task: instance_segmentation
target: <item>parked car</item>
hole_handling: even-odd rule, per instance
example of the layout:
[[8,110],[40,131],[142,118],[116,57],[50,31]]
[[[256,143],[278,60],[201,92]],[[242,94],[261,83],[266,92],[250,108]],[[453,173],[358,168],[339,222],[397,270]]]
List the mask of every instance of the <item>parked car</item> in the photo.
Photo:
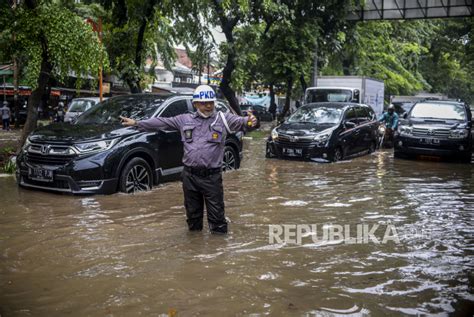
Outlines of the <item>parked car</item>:
[[240,108],[244,114],[245,112],[251,111],[254,116],[257,117],[258,121],[273,121],[273,117],[271,113],[264,106],[254,105],[245,105],[245,104],[240,106]]
[[65,122],[71,122],[73,121],[79,116],[83,113],[88,110],[93,106],[100,102],[100,98],[90,97],[86,97],[88,98],[77,98],[73,99],[69,105],[66,113],[64,119]]
[[[178,175],[183,168],[182,162],[183,148],[180,131],[140,132],[137,128],[121,126],[119,115],[140,120],[152,117],[170,117],[194,110],[191,101],[193,95],[161,94],[135,94],[110,98],[85,112],[74,124],[59,123],[39,128],[29,135],[28,139],[17,159],[17,180],[20,186],[70,193],[101,194],[110,194],[119,190],[128,193],[150,189],[164,178]],[[225,141],[224,170],[239,168],[242,155],[242,131],[228,135]],[[225,102],[218,100],[215,108],[222,112],[233,111]]]
[[378,138],[378,124],[374,111],[368,105],[349,103],[312,103],[301,107],[282,124],[273,130],[267,142],[266,157],[311,159],[323,159],[329,161],[336,161],[368,153],[374,152],[377,146]]
[[400,116],[403,116],[404,114],[409,112],[414,103],[412,102],[394,102],[393,104],[395,108],[395,112]]
[[460,102],[431,100],[416,103],[412,108],[399,123],[398,132],[395,137],[395,143],[394,156],[398,158],[421,155],[451,158],[458,158],[462,161],[467,162],[471,162],[472,149],[473,145],[472,136],[472,113],[470,109],[466,104]]

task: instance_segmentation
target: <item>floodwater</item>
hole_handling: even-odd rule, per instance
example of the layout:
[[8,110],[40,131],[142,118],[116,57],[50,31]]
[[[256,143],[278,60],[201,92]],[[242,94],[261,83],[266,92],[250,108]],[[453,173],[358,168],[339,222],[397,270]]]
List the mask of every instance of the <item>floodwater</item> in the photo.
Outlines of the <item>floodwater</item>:
[[[0,177],[0,316],[11,316],[328,316],[471,315],[474,310],[473,282],[474,250],[474,165],[420,161],[394,160],[389,150],[335,164],[273,160],[263,158],[265,140],[246,140],[245,159],[240,170],[226,173],[224,177],[226,213],[230,221],[230,233],[226,236],[214,236],[205,231],[198,233],[187,233],[180,181],[166,183],[149,192],[131,196],[120,194],[105,196],[73,196],[18,189],[12,177]],[[290,226],[287,234],[276,236],[278,225],[315,226],[317,233],[305,231],[301,241],[293,241]],[[365,225],[370,228],[380,225],[370,239],[353,240],[365,235],[355,230]],[[337,228],[349,228],[348,240],[340,236],[324,237],[323,233],[336,232]]]

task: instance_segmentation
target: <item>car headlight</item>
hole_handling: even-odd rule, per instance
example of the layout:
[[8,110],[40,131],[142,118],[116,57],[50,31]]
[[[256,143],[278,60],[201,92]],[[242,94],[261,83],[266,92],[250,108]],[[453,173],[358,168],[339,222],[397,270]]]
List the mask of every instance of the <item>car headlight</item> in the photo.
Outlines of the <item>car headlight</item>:
[[409,136],[413,135],[413,128],[408,126],[401,126],[400,125],[399,130],[400,135],[405,136]]
[[77,150],[82,154],[88,153],[99,152],[104,151],[109,149],[118,142],[119,138],[116,139],[99,141],[84,143],[79,143],[74,145]]
[[276,128],[272,130],[271,135],[272,140],[275,141],[278,137],[278,131],[277,133]]
[[319,144],[323,144],[327,142],[330,136],[330,134],[328,133],[322,133],[324,134],[319,134],[314,137],[314,141],[315,141]]
[[28,137],[25,141],[25,142],[22,148],[22,151],[25,152],[29,149],[28,148],[31,144],[31,142],[30,142]]
[[468,137],[469,135],[469,130],[465,129],[455,129],[457,130],[452,130],[450,133],[449,138],[454,139],[463,139]]

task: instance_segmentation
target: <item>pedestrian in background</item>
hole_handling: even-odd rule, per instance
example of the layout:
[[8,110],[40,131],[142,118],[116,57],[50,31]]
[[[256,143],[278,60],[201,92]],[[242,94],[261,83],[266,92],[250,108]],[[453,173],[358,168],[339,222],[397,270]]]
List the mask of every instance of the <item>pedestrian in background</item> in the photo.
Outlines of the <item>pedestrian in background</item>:
[[156,117],[141,121],[136,121],[130,118],[120,117],[124,126],[137,126],[140,131],[174,130],[180,131],[184,146],[184,153],[183,160],[184,168],[182,176],[183,188],[188,228],[192,231],[201,231],[203,226],[204,203],[206,206],[208,223],[211,234],[226,234],[229,229],[225,218],[222,176],[222,166],[226,135],[234,131],[244,130],[249,125],[253,127],[258,123],[254,116],[242,117],[229,113],[215,112],[215,105],[216,98],[214,90],[210,86],[201,85],[193,92],[193,106],[198,110],[194,113],[188,113],[169,118]]
[[65,116],[64,104],[63,102],[59,102],[56,113],[56,122],[64,122],[64,114]]
[[9,102],[5,101],[3,102],[3,106],[0,110],[2,118],[3,131],[4,130],[10,131],[10,108],[8,107],[8,103]]

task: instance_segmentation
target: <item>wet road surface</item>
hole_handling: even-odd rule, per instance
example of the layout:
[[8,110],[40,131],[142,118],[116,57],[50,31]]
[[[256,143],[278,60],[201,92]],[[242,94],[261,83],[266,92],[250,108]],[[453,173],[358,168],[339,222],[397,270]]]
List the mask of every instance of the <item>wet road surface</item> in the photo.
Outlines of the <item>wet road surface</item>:
[[[245,159],[240,170],[226,173],[224,177],[226,212],[230,222],[230,234],[224,237],[201,233],[187,233],[180,181],[165,183],[149,192],[131,196],[120,194],[108,196],[72,196],[18,189],[12,177],[0,177],[0,316],[165,316],[176,312],[178,316],[265,316],[337,316],[470,315],[474,309],[473,281],[474,225],[474,165],[418,161],[394,160],[388,150],[335,165],[263,159],[265,140],[246,140]],[[352,231],[360,224],[395,227],[400,241],[375,242],[352,244],[339,240],[314,240],[309,233],[298,243],[269,243],[269,226],[282,224],[317,225],[317,230],[348,225]],[[381,240],[384,234],[383,230],[374,234]]]

